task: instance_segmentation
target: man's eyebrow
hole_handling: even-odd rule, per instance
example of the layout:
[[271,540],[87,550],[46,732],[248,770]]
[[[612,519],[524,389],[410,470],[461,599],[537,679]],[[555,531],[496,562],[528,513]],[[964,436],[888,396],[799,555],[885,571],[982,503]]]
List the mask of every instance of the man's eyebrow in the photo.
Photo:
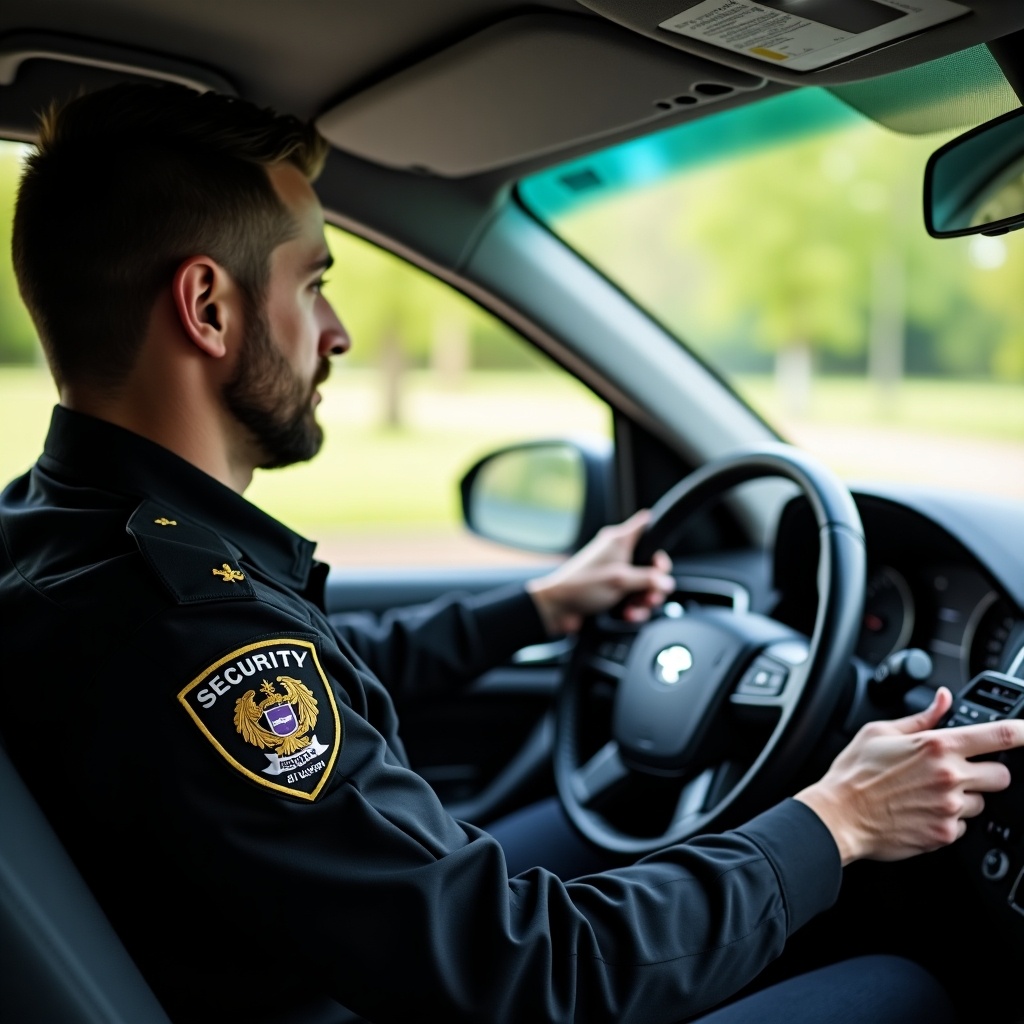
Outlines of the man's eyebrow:
[[334,263],[334,258],[329,252],[306,264],[305,273],[312,273],[329,269]]

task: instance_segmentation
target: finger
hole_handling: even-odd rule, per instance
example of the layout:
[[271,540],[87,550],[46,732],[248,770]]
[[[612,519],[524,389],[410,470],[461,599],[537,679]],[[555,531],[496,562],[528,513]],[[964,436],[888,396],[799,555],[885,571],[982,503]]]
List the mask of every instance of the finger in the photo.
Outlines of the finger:
[[624,535],[631,537],[638,538],[650,521],[650,509],[640,509],[618,525],[616,529]]
[[985,803],[984,799],[978,792],[966,792],[963,796],[963,805],[958,816],[963,819],[976,817],[981,814],[984,809]]
[[997,761],[973,761],[968,763],[960,786],[966,791],[981,792],[997,792],[1005,789],[1009,786],[1011,779],[1011,773],[1005,765]]
[[642,605],[630,604],[623,609],[623,618],[627,621],[635,623],[644,622],[648,621],[651,616],[651,608]]
[[662,598],[666,595],[674,592],[676,584],[673,577],[653,568],[633,566],[623,566],[617,581],[623,593],[630,594],[652,594]]
[[652,563],[653,567],[664,573],[668,574],[672,572],[673,564],[671,558],[664,550],[658,550],[652,558]]
[[1024,720],[1013,719],[941,730],[942,735],[952,744],[950,748],[965,757],[969,757],[1013,749],[1024,745]]
[[948,688],[940,687],[928,708],[920,712],[890,721],[889,726],[901,733],[908,734],[927,730],[935,727],[952,704],[952,695]]

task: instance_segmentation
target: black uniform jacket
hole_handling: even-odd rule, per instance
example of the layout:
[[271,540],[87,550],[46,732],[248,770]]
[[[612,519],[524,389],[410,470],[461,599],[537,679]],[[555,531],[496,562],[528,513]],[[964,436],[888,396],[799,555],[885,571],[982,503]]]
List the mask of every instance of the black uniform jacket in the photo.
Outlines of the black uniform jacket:
[[345,1018],[339,1003],[374,1022],[674,1021],[721,1001],[778,955],[788,934],[835,900],[841,874],[836,846],[819,819],[801,803],[787,800],[739,830],[667,849],[639,863],[565,884],[540,867],[509,879],[499,844],[478,828],[452,819],[406,761],[389,690],[458,684],[541,638],[541,623],[522,590],[450,601],[392,617],[372,634],[332,629],[321,603],[326,568],[311,559],[314,546],[169,451],[115,426],[57,407],[41,459],[0,495],[0,616],[5,662],[23,670],[5,673],[0,722],[5,743],[159,996],[176,1020],[327,1022]]

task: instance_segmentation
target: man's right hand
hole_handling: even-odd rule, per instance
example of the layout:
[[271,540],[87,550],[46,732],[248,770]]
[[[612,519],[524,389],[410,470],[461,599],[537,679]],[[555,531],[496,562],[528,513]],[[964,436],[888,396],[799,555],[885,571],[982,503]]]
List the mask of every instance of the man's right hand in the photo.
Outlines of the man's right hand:
[[967,759],[1024,745],[1024,720],[1010,720],[953,728],[934,728],[952,704],[950,690],[941,687],[929,708],[917,714],[890,721],[877,721],[865,725],[837,758],[823,778],[795,796],[814,810],[833,834],[844,865],[858,859],[899,860],[952,843],[964,833],[967,819],[980,814],[984,805],[983,793],[1004,790],[1010,783],[1010,772],[1004,764],[993,761],[972,761]]

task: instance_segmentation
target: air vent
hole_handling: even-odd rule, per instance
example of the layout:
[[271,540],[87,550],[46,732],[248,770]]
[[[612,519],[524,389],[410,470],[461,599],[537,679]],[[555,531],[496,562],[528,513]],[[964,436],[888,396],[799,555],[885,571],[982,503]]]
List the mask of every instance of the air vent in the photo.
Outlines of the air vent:
[[562,175],[559,179],[560,183],[573,192],[580,193],[600,186],[603,182],[597,173],[590,168]]

